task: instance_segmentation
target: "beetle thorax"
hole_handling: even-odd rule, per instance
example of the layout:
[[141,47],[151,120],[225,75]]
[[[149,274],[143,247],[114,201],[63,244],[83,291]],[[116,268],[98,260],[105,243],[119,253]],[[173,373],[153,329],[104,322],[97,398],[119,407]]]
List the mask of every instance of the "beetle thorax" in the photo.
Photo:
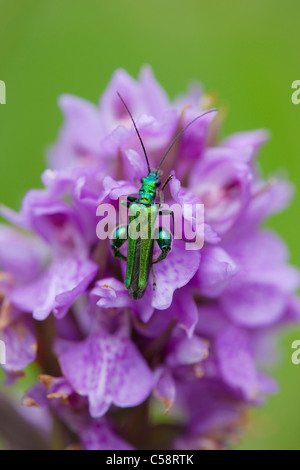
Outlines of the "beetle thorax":
[[160,186],[160,180],[156,171],[151,171],[146,177],[142,178],[142,185],[139,191],[140,196],[137,202],[145,204],[154,204],[156,195],[157,188]]

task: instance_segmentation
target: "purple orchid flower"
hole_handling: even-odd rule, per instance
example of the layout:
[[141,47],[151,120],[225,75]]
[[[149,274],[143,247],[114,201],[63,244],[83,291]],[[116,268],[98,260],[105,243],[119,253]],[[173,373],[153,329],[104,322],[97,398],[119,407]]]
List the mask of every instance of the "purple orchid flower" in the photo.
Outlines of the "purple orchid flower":
[[[256,161],[260,149],[269,136],[265,130],[237,133],[220,142],[216,139],[219,124],[213,112],[192,124],[175,144],[163,165],[164,179],[170,174],[174,176],[165,193],[165,201],[170,205],[204,205],[204,222],[201,227],[203,246],[196,250],[186,250],[185,240],[175,239],[167,259],[155,265],[156,289],[152,287],[152,273],[142,300],[131,300],[124,284],[126,264],[114,258],[107,240],[97,238],[98,204],[110,203],[118,214],[119,198],[138,192],[141,178],[147,175],[147,165],[133,125],[117,94],[121,94],[134,117],[148,154],[151,168],[156,167],[176,134],[205,110],[205,96],[200,86],[195,86],[172,102],[154,77],[150,68],[145,67],[136,81],[123,70],[117,70],[97,106],[70,95],[62,96],[58,102],[64,116],[63,126],[48,156],[48,167],[42,175],[43,190],[30,190],[23,200],[19,213],[1,205],[1,214],[10,224],[0,226],[0,337],[6,346],[6,363],[3,367],[9,383],[15,380],[29,364],[35,361],[42,372],[40,379],[24,396],[23,405],[43,409],[49,418],[54,415],[62,431],[61,447],[91,449],[126,449],[153,448],[176,449],[218,449],[226,447],[244,424],[247,407],[262,405],[267,395],[276,391],[276,383],[259,368],[272,356],[271,338],[285,326],[300,319],[300,302],[296,294],[300,282],[299,271],[288,263],[289,254],[283,241],[271,231],[260,227],[268,216],[285,208],[294,190],[288,182],[272,178],[266,181],[261,176]],[[164,413],[170,416],[169,424],[161,431]],[[188,219],[184,213],[175,219],[175,225]],[[196,224],[192,216],[191,228]]]

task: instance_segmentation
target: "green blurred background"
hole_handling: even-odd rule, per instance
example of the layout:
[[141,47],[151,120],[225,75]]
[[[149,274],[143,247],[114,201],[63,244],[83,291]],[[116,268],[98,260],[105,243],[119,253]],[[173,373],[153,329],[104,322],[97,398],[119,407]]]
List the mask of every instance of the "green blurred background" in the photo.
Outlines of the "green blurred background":
[[[23,194],[30,188],[40,186],[40,175],[45,166],[45,149],[56,137],[62,118],[57,105],[57,97],[62,93],[73,93],[97,103],[115,68],[122,67],[136,77],[141,66],[146,63],[152,65],[157,78],[172,97],[184,90],[191,79],[201,80],[207,92],[217,92],[220,103],[227,107],[228,113],[223,135],[236,131],[263,127],[271,130],[272,138],[261,153],[260,163],[266,176],[279,170],[285,171],[298,189],[300,182],[300,144],[299,139],[300,107],[291,103],[291,83],[300,78],[299,46],[300,42],[300,1],[258,0],[246,1],[154,0],[150,1],[116,0],[109,2],[90,0],[0,0],[0,79],[7,83],[7,104],[0,107],[0,201],[18,209]],[[298,402],[300,387],[300,366],[291,365],[291,340],[300,339],[300,327],[285,334],[281,342],[281,360],[273,372],[280,383],[280,394],[270,398],[263,410],[256,410],[238,447],[242,449],[300,449],[300,409]],[[296,194],[293,204],[286,212],[275,217],[268,223],[286,239],[290,248],[292,262],[300,266],[299,221],[300,194]]]

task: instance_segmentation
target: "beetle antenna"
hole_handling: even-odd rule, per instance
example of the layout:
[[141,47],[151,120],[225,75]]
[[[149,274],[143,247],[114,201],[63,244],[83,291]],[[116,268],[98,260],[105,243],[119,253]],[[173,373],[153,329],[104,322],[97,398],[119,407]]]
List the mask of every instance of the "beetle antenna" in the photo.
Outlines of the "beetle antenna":
[[141,144],[146,160],[148,169],[149,174],[151,170],[150,167],[149,162],[146,150],[139,132],[137,128],[136,124],[132,115],[129,109],[119,92],[117,92],[118,95],[124,106],[130,117],[132,121],[137,134]]
[[210,113],[219,111],[218,110],[214,108],[207,111],[200,115],[195,118],[181,130],[173,140],[165,153],[158,167],[158,169],[160,168],[162,164],[166,157],[169,153],[175,144],[184,132],[196,121],[202,117]]

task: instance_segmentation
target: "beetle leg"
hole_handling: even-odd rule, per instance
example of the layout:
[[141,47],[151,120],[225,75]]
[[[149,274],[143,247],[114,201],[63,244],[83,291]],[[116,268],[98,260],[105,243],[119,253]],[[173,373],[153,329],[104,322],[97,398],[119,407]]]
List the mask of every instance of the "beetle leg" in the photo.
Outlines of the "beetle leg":
[[124,256],[120,251],[120,250],[128,238],[128,226],[126,225],[121,225],[117,227],[116,228],[112,237],[111,244],[112,252],[115,257],[121,259],[125,261],[127,261],[127,257]]
[[151,262],[154,264],[159,262],[166,258],[171,249],[172,240],[172,236],[170,232],[167,230],[160,227],[159,230],[159,235],[157,240],[156,241],[161,251],[161,254],[154,260]]
[[128,195],[130,196],[127,196],[127,201],[131,203],[136,202],[136,199],[137,201],[138,197],[132,195]]
[[121,201],[121,204],[126,207],[129,208],[132,203],[136,202],[138,198],[136,197],[131,196],[127,196],[127,200],[125,201]]
[[151,270],[152,270],[153,284],[153,292],[155,289],[157,284],[156,283],[156,279],[154,269],[152,265]]
[[171,215],[173,224],[173,234],[172,234],[174,237],[175,225],[174,212],[170,210],[160,210],[159,212],[159,216],[167,215]]

